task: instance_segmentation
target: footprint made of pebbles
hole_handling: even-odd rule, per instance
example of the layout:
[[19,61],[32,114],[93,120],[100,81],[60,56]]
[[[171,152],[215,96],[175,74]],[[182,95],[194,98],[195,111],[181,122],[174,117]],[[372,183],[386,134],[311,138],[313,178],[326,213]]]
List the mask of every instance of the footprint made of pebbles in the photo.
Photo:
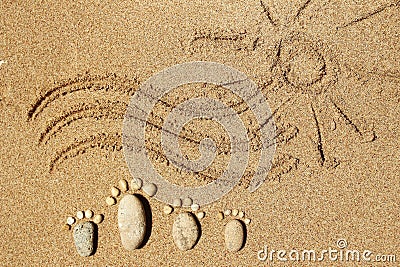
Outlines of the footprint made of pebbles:
[[[78,254],[83,257],[87,257],[93,255],[97,249],[98,229],[97,225],[103,221],[104,217],[102,214],[94,215],[93,211],[89,210],[84,211],[86,212],[80,211],[77,212],[76,218],[72,216],[67,218],[67,224],[64,226],[66,230],[70,230],[73,225],[75,224],[72,230],[73,237],[75,246]],[[75,225],[76,219],[80,220]],[[84,220],[88,218],[90,220]]]

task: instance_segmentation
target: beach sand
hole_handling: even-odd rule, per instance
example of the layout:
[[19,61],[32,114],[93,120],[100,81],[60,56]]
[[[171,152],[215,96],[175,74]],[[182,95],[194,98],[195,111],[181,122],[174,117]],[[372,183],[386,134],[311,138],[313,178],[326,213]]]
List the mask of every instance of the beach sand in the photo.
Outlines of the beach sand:
[[[0,115],[1,152],[0,266],[256,266],[275,264],[279,266],[397,266],[394,262],[378,263],[379,255],[395,255],[400,258],[399,244],[400,98],[400,5],[398,1],[258,1],[251,1],[120,1],[87,1],[73,2],[3,1],[0,5]],[[201,221],[201,237],[193,249],[181,252],[175,245],[170,232],[179,209],[169,215],[163,214],[164,203],[146,196],[152,215],[151,236],[140,250],[128,251],[121,246],[117,218],[118,205],[107,206],[105,199],[120,179],[132,180],[123,152],[122,137],[123,120],[129,100],[146,80],[169,66],[192,61],[213,61],[235,68],[257,84],[266,98],[277,128],[276,149],[271,169],[262,185],[252,194],[247,189],[260,154],[257,149],[251,150],[249,165],[239,184],[219,200],[199,208],[207,214]],[[182,152],[193,160],[199,156],[198,146],[183,137],[189,137],[198,141],[206,137],[215,139],[220,152],[209,169],[197,174],[181,172],[161,156],[159,127],[169,110],[190,97],[208,95],[229,104],[238,101],[237,96],[222,88],[217,93],[213,86],[198,84],[175,89],[158,103],[146,129],[146,146],[156,169],[169,181],[184,186],[200,186],[215,180],[229,164],[229,147],[227,133],[218,123],[208,120],[194,120],[187,124],[188,131],[179,135]],[[98,225],[98,245],[94,256],[82,257],[77,254],[71,231],[63,230],[67,217],[88,209],[104,216],[104,221]],[[349,262],[325,258],[322,262],[304,260],[296,263],[280,261],[274,253],[274,260],[260,260],[257,253],[266,246],[271,250],[314,250],[318,252],[330,249],[372,251],[371,261]],[[238,252],[227,252],[224,243],[224,227],[230,219],[218,220],[217,213],[228,209],[242,210],[250,219],[245,246]],[[248,129],[258,130],[250,113],[243,111],[241,118]],[[338,249],[338,239],[348,243],[344,249]],[[239,114],[243,105],[234,110]]]

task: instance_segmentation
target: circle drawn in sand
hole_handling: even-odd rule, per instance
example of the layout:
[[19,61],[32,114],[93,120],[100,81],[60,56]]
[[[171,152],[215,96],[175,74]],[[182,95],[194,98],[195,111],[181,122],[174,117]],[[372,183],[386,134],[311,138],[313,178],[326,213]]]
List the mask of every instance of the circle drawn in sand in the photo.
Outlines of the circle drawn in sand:
[[204,186],[194,187],[181,186],[171,183],[165,179],[156,171],[147,154],[145,143],[145,130],[147,119],[156,103],[166,94],[173,89],[186,84],[195,83],[210,83],[224,87],[242,98],[256,116],[261,136],[262,147],[257,169],[248,189],[252,193],[263,183],[271,166],[275,150],[275,144],[273,140],[275,133],[275,125],[273,121],[271,112],[264,96],[256,85],[244,74],[233,68],[214,62],[190,62],[173,66],[156,74],[146,81],[133,96],[125,114],[123,129],[123,147],[128,167],[133,177],[143,179],[144,184],[155,184],[156,188],[155,198],[167,204],[174,205],[177,199],[183,200],[188,199],[199,205],[204,205],[214,202],[230,191],[241,179],[249,160],[249,137],[245,126],[238,115],[232,108],[213,98],[203,97],[190,99],[177,106],[166,118],[162,127],[162,147],[168,161],[187,171],[196,172],[204,170],[212,163],[216,153],[215,142],[211,139],[205,139],[200,142],[201,157],[196,160],[189,160],[182,155],[179,146],[179,134],[186,123],[191,120],[201,118],[211,119],[221,124],[229,135],[231,146],[231,157],[227,168],[220,177]]

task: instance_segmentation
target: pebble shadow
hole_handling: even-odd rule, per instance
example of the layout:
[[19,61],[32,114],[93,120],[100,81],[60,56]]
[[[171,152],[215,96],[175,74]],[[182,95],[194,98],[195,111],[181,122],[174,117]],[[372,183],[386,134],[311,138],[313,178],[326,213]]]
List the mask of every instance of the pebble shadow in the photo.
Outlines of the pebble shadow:
[[139,249],[143,248],[146,245],[150,238],[152,229],[152,213],[149,201],[143,196],[139,194],[135,194],[136,198],[137,196],[141,202],[143,206],[145,211],[146,221],[146,228],[145,235],[144,239],[142,243],[138,248]]

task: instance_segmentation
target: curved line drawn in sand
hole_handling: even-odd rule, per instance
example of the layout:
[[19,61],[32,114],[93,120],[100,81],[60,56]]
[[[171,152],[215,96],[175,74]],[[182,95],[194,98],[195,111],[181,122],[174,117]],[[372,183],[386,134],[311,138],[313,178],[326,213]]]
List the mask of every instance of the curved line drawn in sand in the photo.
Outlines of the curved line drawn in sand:
[[[200,142],[200,159],[193,161],[189,160],[182,156],[177,146],[178,140],[178,135],[169,133],[179,133],[185,123],[195,118],[205,118],[212,119],[223,125],[229,135],[231,142],[231,159],[227,169],[221,177],[205,186],[188,188],[176,185],[167,181],[155,170],[146,153],[145,138],[145,121],[156,103],[164,94],[175,88],[188,83],[208,83],[222,85],[245,100],[257,117],[258,125],[266,123],[266,127],[261,128],[262,138],[262,146],[259,164],[248,190],[253,193],[263,182],[270,168],[275,147],[273,139],[275,135],[275,129],[268,106],[261,92],[255,97],[252,96],[260,89],[242,73],[221,64],[210,62],[190,62],[171,67],[155,75],[144,83],[132,98],[124,120],[123,139],[124,150],[129,169],[133,177],[146,177],[145,183],[156,184],[158,189],[155,198],[171,206],[178,199],[192,199],[197,205],[206,205],[218,199],[231,190],[235,184],[239,182],[248,163],[248,140],[246,128],[236,112],[220,102],[208,97],[190,99],[177,106],[168,116],[162,127],[162,145],[167,158],[180,164],[186,171],[194,172],[203,170],[209,166],[215,158],[216,150],[214,141],[206,138]],[[152,97],[145,97],[149,93]],[[252,95],[248,95],[251,91]]]
[[62,115],[56,118],[49,123],[46,128],[41,134],[38,141],[39,144],[47,144],[50,139],[56,136],[59,131],[63,128],[69,125],[74,122],[78,121],[85,118],[92,118],[97,120],[101,118],[111,119],[115,120],[119,119],[122,120],[124,116],[126,110],[127,104],[123,102],[119,101],[96,101],[96,104],[88,104],[84,103],[73,107]]
[[84,75],[78,76],[77,78],[71,79],[56,85],[56,86],[46,92],[41,96],[38,99],[32,106],[28,112],[28,120],[33,120],[52,102],[66,95],[79,91],[87,91],[91,92],[100,91],[113,91],[120,92],[129,96],[133,95],[139,84],[138,80],[136,78],[132,80],[125,78],[127,77],[121,78],[115,74],[99,75],[92,76],[87,73]]
[[101,134],[94,135],[84,140],[78,141],[73,144],[68,146],[62,150],[57,152],[54,158],[50,161],[49,170],[51,173],[55,167],[59,164],[68,159],[85,153],[91,149],[98,148],[113,151],[122,151],[122,141],[121,143],[122,138],[121,134],[117,133],[112,135],[105,133],[99,133]]
[[[243,38],[239,38],[237,33],[235,38],[224,38],[225,45],[221,46],[217,37],[221,36],[221,32],[236,32],[231,30],[210,30],[197,30],[187,46],[187,50],[192,56],[194,50],[197,54],[203,52],[202,48],[214,47],[214,49],[236,48],[229,51],[236,52],[245,50],[252,54],[263,48],[263,40],[262,29],[265,23],[274,28],[276,34],[280,37],[271,50],[265,52],[272,54],[272,60],[269,69],[273,77],[263,82],[264,86],[263,93],[268,95],[268,88],[283,88],[291,97],[290,101],[293,106],[297,98],[304,97],[310,104],[310,115],[315,123],[315,147],[318,154],[317,159],[321,166],[336,167],[339,163],[337,159],[329,156],[324,149],[325,138],[322,134],[320,111],[313,107],[317,104],[321,104],[328,110],[338,115],[350,127],[351,131],[357,133],[361,143],[371,142],[376,139],[375,132],[369,126],[367,130],[361,130],[361,126],[357,125],[339,106],[331,95],[331,90],[335,89],[341,71],[333,53],[329,50],[323,42],[303,33],[299,32],[294,29],[296,23],[307,11],[314,1],[310,0],[305,1],[287,25],[283,25],[276,20],[267,5],[261,0],[260,2],[262,18],[256,28],[243,30]],[[199,31],[203,33],[201,46],[196,46],[196,35]],[[293,135],[291,139],[296,137],[299,128],[292,126]],[[378,10],[381,12],[399,3],[395,3]],[[243,42],[245,35],[254,38]],[[327,126],[332,123],[322,123]],[[252,46],[248,44],[257,44]]]

